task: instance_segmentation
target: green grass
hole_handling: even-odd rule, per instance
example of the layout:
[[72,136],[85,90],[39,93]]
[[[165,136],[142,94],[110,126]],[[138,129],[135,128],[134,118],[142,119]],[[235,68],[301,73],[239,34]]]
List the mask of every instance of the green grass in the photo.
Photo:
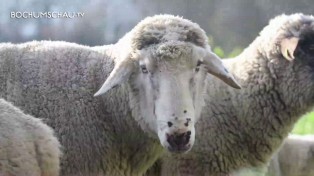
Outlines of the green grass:
[[293,130],[292,133],[297,134],[314,134],[314,112],[313,112],[311,113],[310,113],[301,118],[295,125]]

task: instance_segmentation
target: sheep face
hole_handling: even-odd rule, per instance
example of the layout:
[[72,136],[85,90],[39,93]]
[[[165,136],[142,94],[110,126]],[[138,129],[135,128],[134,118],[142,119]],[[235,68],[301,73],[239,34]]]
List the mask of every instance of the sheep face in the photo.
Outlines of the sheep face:
[[176,41],[174,42],[165,42],[157,45],[153,45],[134,52],[128,58],[117,60],[115,67],[104,84],[96,94],[96,96],[104,93],[113,87],[123,82],[127,82],[130,86],[130,94],[135,95],[137,102],[131,102],[131,106],[138,105],[139,117],[134,117],[144,129],[142,121],[148,130],[158,135],[161,145],[171,152],[185,152],[191,149],[193,145],[195,137],[195,129],[194,125],[200,115],[203,104],[206,74],[210,73],[216,76],[231,86],[236,88],[240,87],[222,64],[221,60],[207,48],[203,48],[190,43]]
[[144,94],[140,94],[140,104],[141,114],[146,114],[145,119],[151,119],[151,128],[157,133],[161,143],[165,148],[172,152],[184,152],[190,150],[194,142],[195,136],[195,130],[194,125],[197,119],[200,115],[201,107],[203,106],[203,102],[206,73],[207,73],[202,62],[203,58],[193,53],[192,46],[184,45],[179,45],[165,44],[155,48],[153,47],[138,53],[139,63],[139,69],[136,75],[135,87]]

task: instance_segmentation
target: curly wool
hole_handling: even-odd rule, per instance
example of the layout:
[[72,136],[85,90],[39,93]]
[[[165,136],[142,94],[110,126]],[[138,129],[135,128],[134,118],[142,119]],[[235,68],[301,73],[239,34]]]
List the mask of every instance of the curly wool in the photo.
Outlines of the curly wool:
[[149,138],[141,129],[132,116],[128,101],[127,85],[123,85],[112,90],[101,98],[95,98],[93,95],[112,70],[114,63],[105,53],[107,46],[93,48],[65,42],[40,41],[34,41],[17,45],[8,43],[0,44],[0,97],[12,102],[25,112],[34,116],[43,118],[44,122],[53,128],[63,148],[62,153],[60,175],[77,176],[112,175],[136,175],[144,171],[155,161],[162,151],[162,148],[157,140]]

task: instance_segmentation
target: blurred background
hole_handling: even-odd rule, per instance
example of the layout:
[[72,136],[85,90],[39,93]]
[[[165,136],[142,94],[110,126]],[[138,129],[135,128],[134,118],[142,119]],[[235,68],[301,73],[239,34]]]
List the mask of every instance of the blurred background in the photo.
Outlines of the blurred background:
[[[270,19],[276,16],[284,13],[288,14],[301,12],[307,14],[314,14],[314,4],[313,0],[212,0],[104,0],[65,0],[61,1],[51,0],[0,0],[0,42],[7,42],[18,43],[33,40],[61,40],[78,43],[91,46],[108,44],[115,42],[138,23],[142,19],[148,16],[165,13],[182,16],[197,23],[207,32],[211,46],[216,53],[222,57],[232,57],[240,53],[244,48],[248,46]],[[300,134],[314,133],[314,113],[310,113],[301,119],[294,128],[293,132]],[[61,18],[35,18],[39,12],[53,12],[70,13],[67,15],[82,14],[73,18],[59,17]],[[11,12],[19,13],[27,12],[30,13],[35,12],[35,17],[26,18],[14,16],[15,18],[11,16]]]

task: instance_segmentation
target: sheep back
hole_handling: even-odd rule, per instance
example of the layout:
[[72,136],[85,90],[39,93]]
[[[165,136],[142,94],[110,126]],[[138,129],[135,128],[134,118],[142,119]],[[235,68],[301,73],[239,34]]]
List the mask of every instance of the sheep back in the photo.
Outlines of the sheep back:
[[60,145],[57,139],[53,134],[53,130],[41,121],[41,120],[25,114],[20,110],[4,100],[0,98],[0,173],[4,175],[27,176],[29,175],[34,176],[55,176],[59,175],[59,169]]
[[9,101],[27,113],[37,117],[42,117],[44,122],[53,128],[62,146],[61,170],[60,175],[69,175],[84,176],[101,174],[106,175],[140,175],[160,156],[162,149],[158,141],[147,136],[141,129],[132,116],[129,102],[128,87],[124,84],[110,91],[104,96],[96,99],[93,95],[104,81],[112,70],[114,65],[113,60],[106,55],[106,46],[100,46],[94,48],[65,42],[51,41],[34,41],[17,45],[8,43],[0,44],[0,96]]

